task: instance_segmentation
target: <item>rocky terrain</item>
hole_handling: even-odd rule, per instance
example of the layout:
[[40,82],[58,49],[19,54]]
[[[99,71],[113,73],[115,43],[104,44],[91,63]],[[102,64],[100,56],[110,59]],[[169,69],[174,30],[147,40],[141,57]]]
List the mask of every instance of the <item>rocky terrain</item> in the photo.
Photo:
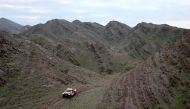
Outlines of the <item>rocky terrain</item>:
[[[0,105],[3,109],[22,108],[26,109],[35,108],[43,109],[46,108],[59,109],[65,107],[64,109],[68,109],[72,108],[79,109],[87,109],[90,105],[92,109],[101,108],[125,108],[138,109],[139,107],[146,108],[154,107],[167,109],[175,105],[175,94],[178,94],[178,87],[180,96],[186,104],[179,104],[185,107],[183,108],[189,107],[188,100],[184,98],[180,88],[181,86],[185,88],[184,90],[188,95],[187,86],[188,82],[183,77],[183,76],[188,78],[188,75],[183,75],[186,70],[182,73],[176,72],[179,70],[172,68],[176,66],[181,68],[186,66],[188,70],[188,63],[182,62],[183,58],[188,60],[187,55],[180,52],[188,52],[185,48],[181,48],[177,46],[188,47],[188,34],[185,38],[184,35],[189,30],[165,25],[159,25],[148,23],[141,23],[134,27],[130,27],[125,24],[115,21],[111,21],[106,25],[104,26],[100,24],[91,22],[82,22],[78,20],[71,22],[65,20],[55,19],[42,24],[38,24],[31,27],[29,26],[25,26],[20,29],[18,33],[13,33],[6,30],[1,30],[0,35]],[[59,97],[61,93],[66,87],[77,87],[81,93],[71,100],[65,100]],[[170,76],[174,84],[179,82],[179,86],[170,86]],[[151,100],[148,98],[143,98],[146,94],[151,96]],[[131,96],[134,94],[135,98],[128,98],[127,94]],[[164,95],[159,95],[160,91],[164,91]],[[180,77],[176,79],[175,75],[179,75]],[[0,24],[1,27],[8,24]],[[143,88],[149,88],[148,92]],[[177,44],[170,44],[176,41]],[[12,30],[11,26],[9,26],[9,30]],[[145,94],[141,97],[141,92]],[[163,96],[167,98],[167,100],[161,97]],[[92,101],[86,104],[83,103],[90,101]],[[152,90],[155,90],[155,96]],[[136,93],[133,89],[138,90]],[[177,56],[176,60],[173,56]],[[156,101],[152,101],[153,97]],[[157,73],[150,73],[154,71]],[[111,86],[108,85],[112,82]],[[170,74],[169,72],[175,72]],[[165,81],[162,81],[163,77]],[[128,90],[130,94],[125,90]],[[175,62],[175,64],[170,64]],[[169,83],[164,83],[166,81]],[[138,82],[142,84],[137,84]]]
[[19,33],[23,26],[8,19],[4,18],[0,18],[0,31],[7,31],[13,33]]
[[172,44],[156,53],[152,56],[147,59],[144,63],[140,64],[133,69],[126,73],[121,76],[121,78],[117,79],[112,82],[111,87],[107,91],[102,102],[103,102],[103,107],[117,109],[190,109],[190,79],[189,81],[190,75],[190,47],[190,32],[184,36],[176,41]]
[[66,86],[69,84],[75,84],[73,83],[82,84],[86,84],[92,82],[100,77],[99,75],[92,71],[73,65],[68,62],[52,56],[48,54],[45,50],[38,45],[26,39],[24,40],[18,36],[13,36],[6,32],[2,32],[0,35],[0,64],[1,71],[0,74],[0,81],[1,89],[0,87],[1,95],[0,103],[1,107],[12,108],[17,108],[23,105],[19,103],[23,103],[27,106],[32,106],[36,99],[39,100],[53,90],[57,90],[61,86]]

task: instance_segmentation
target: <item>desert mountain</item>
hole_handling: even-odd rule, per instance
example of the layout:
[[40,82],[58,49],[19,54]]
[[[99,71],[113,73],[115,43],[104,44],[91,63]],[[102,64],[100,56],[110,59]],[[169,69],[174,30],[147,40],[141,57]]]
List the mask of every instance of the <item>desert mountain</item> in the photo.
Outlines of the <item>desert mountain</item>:
[[40,24],[30,28],[29,30],[22,33],[19,35],[23,36],[28,39],[37,44],[43,48],[52,55],[59,57],[61,59],[68,61],[73,64],[79,66],[95,71],[99,71],[104,72],[109,71],[114,69],[110,69],[110,63],[112,63],[112,57],[111,52],[108,47],[109,47],[107,42],[101,36],[101,28],[105,28],[102,25],[94,23],[90,23],[86,22],[85,23],[79,22],[71,22],[73,23],[63,20],[59,20],[55,19],[55,20],[48,21],[48,22],[44,24]]
[[[43,97],[51,92],[55,92],[62,86],[66,86],[69,84],[75,84],[73,83],[82,84],[89,84],[101,76],[96,73],[88,70],[74,65],[57,57],[53,57],[40,46],[36,44],[31,41],[16,35],[12,35],[6,32],[1,32],[0,35],[0,74],[0,93],[1,91],[0,107],[5,108],[15,108],[24,107],[19,103],[25,103],[24,108],[31,108],[32,104],[39,98]],[[58,87],[55,89],[52,87]],[[12,105],[9,103],[13,103]],[[46,101],[49,99],[45,100]]]
[[190,80],[189,82],[190,74],[190,61],[189,63],[190,55],[190,32],[184,36],[168,46],[147,59],[144,63],[140,64],[130,71],[124,74],[118,79],[113,81],[111,86],[105,96],[103,101],[105,107],[121,109],[186,109],[190,108]]
[[104,38],[110,42],[112,45],[112,43],[116,45],[120,44],[121,40],[125,39],[131,30],[132,28],[125,24],[115,21],[110,21],[105,27],[104,34]]
[[[79,66],[95,71],[108,72],[106,71],[117,72],[118,70],[122,71],[120,66],[124,66],[130,68],[132,67],[141,60],[144,60],[151,55],[158,51],[158,50],[182,35],[185,30],[180,28],[173,27],[166,25],[157,25],[149,23],[141,23],[133,28],[130,27],[125,24],[115,21],[110,21],[105,27],[97,23],[86,22],[82,22],[78,20],[72,21],[74,22],[69,22],[65,20],[53,19],[55,20],[51,20],[44,24],[40,24],[33,27],[27,31],[20,34],[28,38],[34,42],[39,44],[44,47],[49,51],[55,55],[56,52],[59,52],[59,57],[72,63]],[[55,47],[59,44],[62,46]],[[55,50],[58,48],[60,50]]]
[[[57,96],[64,90],[62,89],[70,86],[77,87],[82,90],[90,89],[91,94],[103,94],[105,88],[105,84],[108,84],[107,80],[110,80],[110,76],[122,72],[132,71],[137,68],[136,66],[148,59],[147,65],[152,65],[152,61],[150,61],[150,56],[156,59],[163,58],[157,56],[160,50],[166,47],[176,40],[181,40],[184,34],[188,30],[166,25],[159,25],[148,23],[141,23],[132,28],[125,24],[115,21],[110,21],[106,26],[93,22],[82,22],[78,20],[71,22],[65,20],[56,19],[48,21],[44,24],[38,24],[31,27],[27,26],[22,28],[19,34],[13,34],[9,32],[0,32],[0,101],[0,107],[6,108],[48,108],[52,103],[59,107],[62,103],[68,108],[81,108],[77,106],[68,105],[73,102],[66,103]],[[98,104],[102,96],[98,95],[92,102],[93,106],[94,105]],[[80,95],[72,101],[76,103],[85,102],[78,98],[82,97]],[[117,90],[120,84],[117,80],[113,87]],[[86,101],[89,101],[88,93],[85,95]],[[164,66],[167,63],[164,57]],[[112,92],[109,96],[115,96]],[[142,79],[146,82],[146,77]],[[120,83],[123,88],[124,83]],[[141,64],[145,66],[147,64]],[[96,104],[93,104],[96,100]],[[123,78],[127,76],[124,75]],[[95,91],[100,91],[100,93]],[[105,94],[105,99],[107,98]],[[97,106],[91,108],[93,109]]]
[[122,47],[128,52],[130,56],[138,58],[139,57],[145,59],[149,56],[152,55],[161,48],[162,48],[168,44],[168,43],[172,42],[176,39],[182,36],[184,32],[184,29],[173,27],[163,24],[165,25],[157,25],[150,23],[145,23],[143,22],[134,27],[127,36],[121,43],[121,47]]
[[23,26],[19,24],[5,18],[0,18],[0,31],[7,31],[13,33],[18,33],[22,27]]

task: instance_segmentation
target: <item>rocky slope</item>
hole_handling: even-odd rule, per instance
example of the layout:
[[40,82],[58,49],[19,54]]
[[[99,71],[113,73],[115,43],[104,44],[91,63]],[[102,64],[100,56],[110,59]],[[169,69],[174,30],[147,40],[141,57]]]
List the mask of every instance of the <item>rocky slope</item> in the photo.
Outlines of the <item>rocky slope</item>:
[[189,109],[190,107],[190,68],[190,40],[190,32],[175,42],[157,53],[149,58],[143,63],[137,66],[137,67],[126,73],[118,79],[114,80],[110,87],[105,95],[103,102],[103,107],[107,108],[120,109]]
[[[0,107],[5,108],[37,108],[52,101],[56,100],[65,87],[73,86],[90,85],[94,84],[101,79],[103,75],[115,73],[123,71],[124,72],[128,71],[175,40],[180,39],[183,33],[185,33],[187,30],[169,26],[167,25],[159,25],[144,23],[139,23],[136,27],[132,28],[126,25],[116,21],[111,21],[105,26],[95,23],[87,22],[83,22],[76,20],[72,22],[69,22],[65,20],[54,19],[49,21],[44,24],[39,24],[25,29],[19,34],[11,34],[7,32],[0,32],[0,103]],[[151,61],[146,63],[151,66],[153,62]],[[146,81],[146,77],[142,79]]]
[[[38,100],[45,99],[42,102],[49,100],[42,97],[48,97],[44,96],[52,92],[56,92],[60,88],[66,87],[69,84],[89,84],[94,81],[101,77],[96,73],[69,63],[56,57],[53,57],[40,46],[32,42],[17,35],[12,35],[6,32],[1,32],[0,35],[0,93],[0,108],[17,108],[22,107],[29,108],[39,106],[41,102]],[[38,103],[34,106],[31,106],[35,103]]]
[[101,72],[111,72],[115,71],[115,68],[113,64],[113,57],[112,52],[114,52],[109,49],[108,43],[102,36],[103,34],[104,26],[101,25],[96,23],[83,22],[77,21],[73,21],[72,23],[64,20],[59,20],[55,19],[55,20],[48,21],[47,23],[37,25],[26,31],[20,34],[20,35],[25,37],[35,43],[39,45],[52,55],[56,56],[73,64],[91,70]]
[[169,43],[174,41],[176,39],[181,37],[186,30],[180,28],[172,27],[168,25],[162,24],[164,25],[157,25],[150,23],[146,23],[142,22],[144,23],[139,23],[138,25],[134,27],[123,41],[121,45],[122,46],[124,50],[128,52],[130,56],[137,58],[140,58],[145,59],[151,55],[152,55],[157,51],[165,46]]
[[[139,23],[136,27],[132,28],[122,23],[115,21],[111,21],[105,26],[95,23],[85,22],[81,22],[77,20],[73,21],[74,22],[69,22],[65,20],[54,19],[44,24],[39,24],[24,32],[20,35],[26,37],[33,42],[38,44],[46,49],[54,55],[58,54],[59,57],[76,65],[86,68],[90,70],[101,72],[116,72],[131,68],[138,63],[146,59],[153,54],[174,40],[182,35],[186,30],[166,25],[159,25],[144,23]],[[121,68],[120,66],[125,66],[125,68]]]
[[110,21],[105,27],[104,34],[104,38],[109,41],[110,44],[115,45],[119,45],[121,41],[127,37],[132,28],[125,24],[115,21]]
[[0,31],[7,31],[13,33],[18,33],[22,27],[23,26],[12,21],[5,18],[0,18]]

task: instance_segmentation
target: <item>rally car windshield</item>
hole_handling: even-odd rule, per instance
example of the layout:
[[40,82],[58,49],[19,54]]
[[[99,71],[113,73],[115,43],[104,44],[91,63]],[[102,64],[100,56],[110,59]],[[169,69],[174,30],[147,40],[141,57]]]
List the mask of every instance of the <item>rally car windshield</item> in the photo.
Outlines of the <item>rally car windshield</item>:
[[72,92],[72,90],[67,90],[64,92]]

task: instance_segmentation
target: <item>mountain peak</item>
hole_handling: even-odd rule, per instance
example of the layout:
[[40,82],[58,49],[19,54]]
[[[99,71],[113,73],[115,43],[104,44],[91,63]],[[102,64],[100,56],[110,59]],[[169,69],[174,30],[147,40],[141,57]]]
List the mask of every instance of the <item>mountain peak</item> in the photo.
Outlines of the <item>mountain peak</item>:
[[142,23],[137,24],[137,26],[147,26],[156,25],[156,24],[144,22],[140,22]]
[[0,19],[0,30],[7,31],[14,33],[17,33],[22,27],[23,26],[10,20],[3,17],[1,18]]
[[0,21],[3,22],[14,22],[6,18],[2,17],[1,19],[0,17]]
[[109,25],[120,24],[120,22],[113,20],[111,21],[106,25]]
[[150,28],[151,28],[151,29],[160,27],[160,25],[154,24],[152,23],[142,22],[138,24],[133,28],[136,29],[141,29],[139,30],[144,29],[145,29],[148,28],[146,29]]
[[53,25],[51,24],[55,25],[59,24],[70,25],[72,23],[64,19],[53,19],[48,21],[44,24],[46,24],[50,25],[48,24]]
[[3,17],[1,17],[0,20],[9,20]]
[[123,23],[116,21],[112,20],[114,21],[111,21],[105,26],[109,28],[109,27],[113,27],[117,26],[126,27],[129,29],[131,29],[131,27]]
[[150,23],[144,22],[142,22],[138,24],[134,27],[136,28],[139,27],[137,28],[141,27],[152,28],[161,26],[162,27],[173,27],[166,24],[159,24],[161,25],[157,24]]
[[81,21],[79,20],[76,20],[72,21],[72,23],[81,23]]
[[84,23],[79,20],[75,20],[71,22],[76,25],[82,25],[80,24]]

